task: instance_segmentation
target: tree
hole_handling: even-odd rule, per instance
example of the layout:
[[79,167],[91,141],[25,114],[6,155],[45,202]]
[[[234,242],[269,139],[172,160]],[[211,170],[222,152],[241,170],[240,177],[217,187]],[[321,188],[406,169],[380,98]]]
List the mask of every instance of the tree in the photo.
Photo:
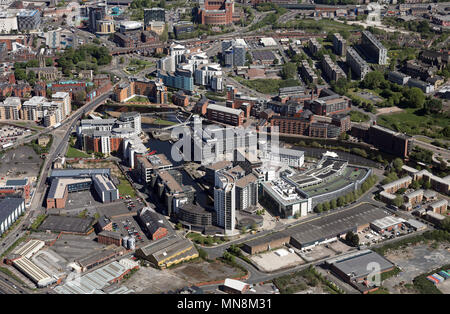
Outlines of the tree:
[[323,205],[323,210],[326,211],[330,210],[331,206],[329,202],[324,202]]
[[428,114],[435,113],[439,113],[442,109],[443,107],[442,100],[434,98],[427,100],[426,101],[424,104],[424,108],[426,113]]
[[393,165],[396,171],[399,172],[401,171],[404,164],[403,165],[403,160],[399,158],[397,158],[393,161]]
[[379,71],[371,71],[373,72],[369,72],[364,78],[362,82],[362,86],[365,88],[371,89],[375,89],[380,87],[383,81],[385,81],[383,73],[382,73]]
[[345,200],[343,196],[340,196],[337,200],[337,206],[341,207],[345,205]]
[[275,58],[273,61],[273,65],[277,65],[279,62],[278,58]]
[[425,102],[425,96],[422,90],[416,87],[411,87],[408,92],[404,93],[405,98],[407,106],[413,108],[422,108]]
[[281,74],[282,78],[286,80],[287,79],[295,78],[297,73],[297,67],[295,63],[289,62],[284,64],[282,69]]
[[337,201],[338,200],[334,199],[330,202],[330,205],[331,209],[335,209],[337,206]]
[[25,80],[27,79],[27,75],[25,70],[21,68],[17,69],[14,72],[15,77],[16,81],[21,80]]
[[351,231],[349,231],[346,235],[345,240],[351,245],[355,247],[359,245],[359,236]]
[[323,206],[320,202],[319,204],[317,204],[314,210],[316,213],[321,213],[323,210]]
[[403,197],[399,195],[394,199],[393,203],[395,206],[400,207],[404,202]]

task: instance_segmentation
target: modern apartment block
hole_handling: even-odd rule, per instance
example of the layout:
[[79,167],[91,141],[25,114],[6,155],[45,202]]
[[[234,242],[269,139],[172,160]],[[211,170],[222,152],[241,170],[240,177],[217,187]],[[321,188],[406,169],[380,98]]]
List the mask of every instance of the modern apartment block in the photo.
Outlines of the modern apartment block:
[[347,47],[346,41],[339,33],[335,33],[334,35],[333,33],[333,48],[335,53],[340,56],[345,56]]
[[149,80],[144,78],[130,82],[118,84],[114,89],[116,101],[120,102],[124,102],[138,95],[148,97],[150,101],[154,103],[161,104],[168,103],[168,96],[167,87],[163,83],[162,79]]
[[248,210],[257,206],[258,202],[258,188],[257,177],[251,173],[239,179],[235,182],[236,188],[235,194],[236,198],[236,210]]
[[224,228],[224,234],[232,234],[235,228],[236,222],[236,182],[235,177],[227,172],[216,172],[214,195],[214,206],[217,217],[217,225],[222,228]]
[[387,50],[382,44],[371,32],[367,31],[363,31],[362,34],[362,46],[363,46],[365,50],[364,52],[368,54],[370,57],[374,59],[377,64],[383,65],[387,64]]
[[8,97],[2,102],[0,102],[0,120],[19,120],[20,118],[20,111],[22,106],[21,101],[19,97]]
[[366,61],[358,54],[356,50],[351,47],[348,47],[347,50],[346,57],[346,61],[349,66],[359,79],[364,79],[364,78],[370,70],[370,68]]
[[333,62],[329,55],[324,55],[321,63],[322,69],[325,74],[330,81],[336,81],[340,79],[341,78],[346,78],[346,75],[342,69],[337,65]]

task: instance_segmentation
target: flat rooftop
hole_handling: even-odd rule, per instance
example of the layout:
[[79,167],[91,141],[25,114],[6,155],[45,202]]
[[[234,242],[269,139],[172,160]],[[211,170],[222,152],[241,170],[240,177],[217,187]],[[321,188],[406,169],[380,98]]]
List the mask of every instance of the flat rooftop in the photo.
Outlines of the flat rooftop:
[[57,232],[61,232],[86,233],[92,225],[94,221],[93,217],[84,218],[68,216],[53,215],[49,215],[44,221],[39,228],[39,230],[44,231],[48,230]]
[[368,224],[374,221],[391,215],[391,213],[387,211],[370,204],[362,204],[355,207],[323,216],[311,221],[306,222],[290,228],[284,231],[302,245],[308,245],[341,235],[360,226]]

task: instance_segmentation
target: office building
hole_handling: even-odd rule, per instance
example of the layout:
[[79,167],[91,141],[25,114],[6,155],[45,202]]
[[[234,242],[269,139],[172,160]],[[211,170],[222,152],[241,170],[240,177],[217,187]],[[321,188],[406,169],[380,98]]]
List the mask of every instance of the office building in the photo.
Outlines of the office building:
[[17,16],[17,23],[19,31],[23,32],[26,31],[38,30],[41,23],[41,18],[40,11],[38,10],[24,10],[19,12]]
[[207,107],[207,119],[228,124],[235,126],[239,126],[242,125],[244,118],[244,112],[240,109],[234,109],[214,104],[209,104]]

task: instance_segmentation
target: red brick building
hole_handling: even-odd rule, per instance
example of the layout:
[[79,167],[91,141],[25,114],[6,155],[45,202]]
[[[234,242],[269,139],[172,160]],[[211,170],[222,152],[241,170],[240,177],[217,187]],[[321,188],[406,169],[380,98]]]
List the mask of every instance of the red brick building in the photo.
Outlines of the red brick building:
[[98,234],[98,243],[104,244],[105,245],[109,245],[114,244],[118,246],[121,246],[122,244],[122,238],[120,234],[112,231],[104,230]]
[[204,25],[231,25],[233,22],[234,4],[234,0],[205,0],[204,5],[199,11],[200,23]]

